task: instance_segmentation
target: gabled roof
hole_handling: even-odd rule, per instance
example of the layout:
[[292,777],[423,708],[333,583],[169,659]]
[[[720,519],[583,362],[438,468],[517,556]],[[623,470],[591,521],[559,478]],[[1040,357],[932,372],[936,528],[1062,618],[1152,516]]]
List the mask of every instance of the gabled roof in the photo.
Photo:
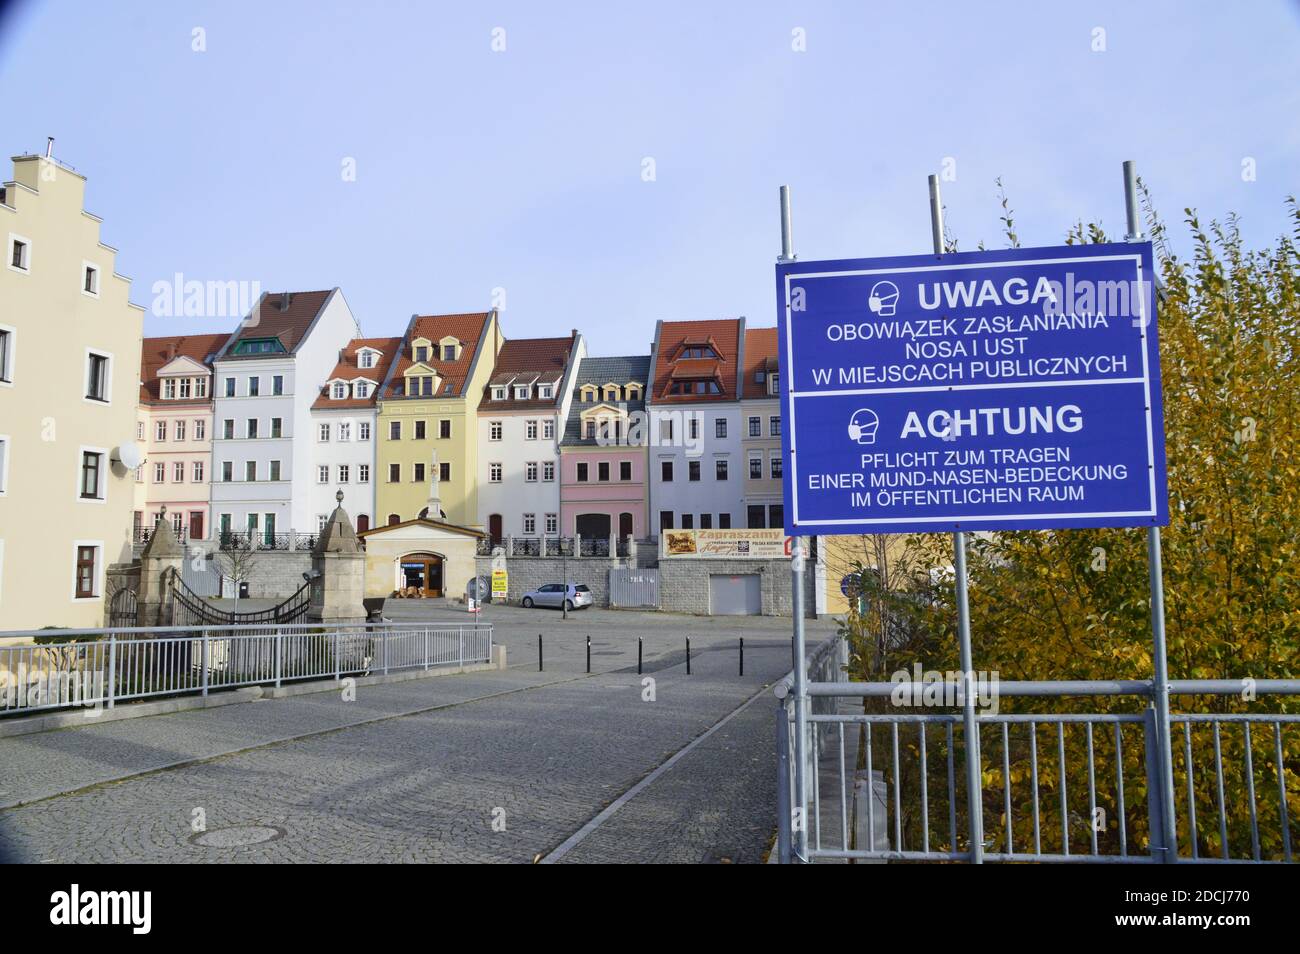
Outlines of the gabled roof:
[[[738,373],[743,347],[742,343],[743,318],[696,321],[659,322],[655,344],[656,363],[650,397],[651,403],[686,403],[732,401],[738,398]],[[718,394],[671,395],[666,392],[670,382],[688,378],[717,380],[720,390]],[[684,347],[709,345],[717,351],[718,358],[677,358]]]
[[761,369],[767,374],[778,370],[778,347],[777,328],[770,328],[747,328],[745,332],[743,397],[747,399],[758,399],[774,397],[768,394],[766,382],[756,382],[755,373]]
[[[605,383],[614,382],[623,384],[638,383],[643,386],[642,392],[644,396],[650,369],[650,358],[646,355],[612,357],[590,357],[582,359],[574,379],[573,388],[574,392],[562,440],[562,446],[595,446],[598,442],[593,438],[585,438],[582,433],[582,413],[604,403],[603,394],[599,393],[597,402],[581,402],[580,397],[581,388],[585,385],[593,385],[600,389]],[[630,414],[645,409],[645,400],[620,400]]]
[[235,353],[238,342],[254,339],[276,338],[286,353],[293,353],[306,337],[318,316],[337,289],[315,291],[264,293],[250,314],[230,337],[221,356],[222,360],[249,357],[262,357],[266,355],[240,355]]
[[227,338],[226,334],[196,335],[143,338],[142,343],[140,393],[139,400],[141,404],[163,403],[167,405],[204,404],[212,400],[212,390],[210,385],[207,398],[169,401],[161,401],[161,383],[158,372],[175,358],[185,357],[204,365],[210,372],[213,359]]
[[[338,361],[311,407],[322,410],[371,408],[375,406],[380,388],[393,362],[398,358],[401,338],[358,338],[351,341],[343,350]],[[375,383],[369,397],[359,399],[354,397],[338,400],[329,397],[329,385],[336,380],[352,381],[364,378]],[[373,368],[360,368],[358,364],[358,353],[367,348],[380,351],[382,355]]]
[[400,353],[390,370],[382,395],[385,400],[405,398],[403,373],[414,365],[411,353],[411,341],[424,338],[436,343],[449,336],[461,341],[460,357],[455,361],[443,361],[440,356],[431,357],[424,363],[442,378],[436,398],[461,396],[493,313],[487,312],[423,316],[413,316],[400,344]]
[[558,384],[562,379],[569,360],[577,341],[576,329],[570,336],[546,338],[514,339],[505,341],[497,355],[494,374],[485,389],[479,406],[480,411],[499,411],[552,408],[561,405],[563,397],[557,386],[551,399],[532,398],[520,400],[513,399],[513,390],[507,392],[507,398],[503,400],[492,400],[492,387],[546,384]]
[[421,526],[450,532],[478,538],[485,538],[487,534],[483,531],[472,528],[426,518],[415,518],[394,524],[389,524],[375,527],[357,534],[360,539],[365,540],[373,536],[378,536],[390,531],[413,526]]

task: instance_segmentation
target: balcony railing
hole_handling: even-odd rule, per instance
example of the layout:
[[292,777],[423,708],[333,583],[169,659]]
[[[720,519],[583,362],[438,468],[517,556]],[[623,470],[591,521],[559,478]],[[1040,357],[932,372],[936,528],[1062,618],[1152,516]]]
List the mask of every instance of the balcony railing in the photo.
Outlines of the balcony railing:
[[315,547],[318,535],[313,533],[288,532],[284,533],[268,533],[260,531],[246,532],[229,531],[218,533],[217,540],[219,549],[226,551],[271,551],[310,550]]

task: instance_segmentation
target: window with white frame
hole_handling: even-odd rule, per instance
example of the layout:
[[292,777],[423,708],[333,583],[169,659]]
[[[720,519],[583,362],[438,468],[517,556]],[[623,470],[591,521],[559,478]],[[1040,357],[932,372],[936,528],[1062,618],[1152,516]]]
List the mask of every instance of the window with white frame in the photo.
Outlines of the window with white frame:
[[538,478],[539,468],[537,462],[527,462],[525,466],[525,478],[527,482],[536,482]]
[[269,463],[269,480],[274,481],[279,481],[281,478],[281,460],[271,460]]
[[542,478],[544,482],[552,482],[555,478],[555,461],[545,461],[542,465]]
[[749,475],[750,479],[761,479],[763,475],[762,456],[757,454],[750,456],[748,460],[749,464]]
[[358,426],[358,441],[369,441],[371,438],[371,426],[370,422],[360,422]]
[[15,344],[15,329],[7,326],[0,326],[0,384],[12,384]]
[[502,440],[503,434],[503,421],[489,421],[489,439],[492,441],[498,441]]
[[260,396],[260,377],[255,376],[248,378],[248,396]]
[[770,476],[774,479],[781,479],[783,475],[783,462],[781,456],[777,455],[770,458]]
[[516,386],[514,390],[515,392],[515,399],[522,400],[528,399],[530,392],[530,387],[525,385],[523,386]]
[[370,386],[369,382],[363,381],[356,381],[353,385],[354,397],[360,399],[364,399],[369,397],[370,390]]
[[558,532],[558,515],[554,513],[547,513],[545,516],[545,533],[550,534],[554,534]]
[[505,400],[507,389],[504,387],[492,387],[492,400]]
[[9,249],[8,264],[10,268],[22,272],[29,272],[31,265],[31,241],[23,237],[10,232],[9,239]]
[[143,421],[137,421],[136,426],[136,440],[141,441],[145,439],[145,425]]
[[370,464],[358,464],[358,482],[364,484],[370,482]]
[[192,379],[187,377],[185,378],[179,379],[179,397],[182,399],[187,399],[191,398]]
[[97,298],[99,295],[99,268],[93,264],[88,262],[83,262],[83,273],[82,292],[88,296]]
[[538,435],[538,424],[537,420],[527,420],[525,423],[525,440],[536,440]]
[[233,461],[223,461],[221,464],[221,478],[222,482],[231,482],[233,479]]
[[325,484],[329,483],[330,475],[330,470],[329,465],[321,464],[323,465],[318,465],[318,484]]
[[165,462],[156,462],[154,465],[154,475],[153,479],[154,483],[165,483]]
[[769,432],[770,436],[781,436],[781,417],[778,415],[774,415],[769,418]]
[[185,465],[183,461],[173,462],[172,480],[176,483],[183,483],[185,479]]
[[143,483],[145,479],[144,474],[144,465],[142,464],[135,469],[135,481],[138,483]]
[[555,432],[555,424],[554,420],[549,418],[542,421],[542,435],[544,439],[553,439]]
[[182,419],[179,419],[174,422],[173,428],[174,434],[174,439],[177,441],[184,441],[186,438],[186,421]]
[[501,463],[489,463],[489,480],[493,483],[498,483],[502,482],[503,467]]
[[526,535],[531,535],[536,533],[536,515],[533,513],[525,513],[523,516],[523,533]]
[[167,422],[164,420],[160,420],[155,423],[155,440],[161,442],[165,442],[167,438]]
[[338,473],[338,482],[346,484],[350,482],[350,467],[346,464],[340,464],[337,469]]
[[751,437],[760,437],[762,433],[761,420],[760,416],[750,416],[748,419],[748,435]]
[[270,438],[281,438],[283,435],[283,419],[279,417],[272,417],[270,423],[271,427],[270,432]]
[[194,379],[194,398],[207,398],[207,377],[199,377]]
[[257,478],[257,463],[255,460],[245,461],[245,482],[256,482]]
[[338,425],[338,441],[351,441],[351,426],[350,422],[340,422]]
[[167,400],[172,400],[176,398],[177,394],[176,388],[177,384],[176,379],[168,378],[163,380],[163,398]]
[[328,514],[317,514],[317,532],[323,532],[325,529],[328,522]]
[[258,419],[254,418],[246,419],[246,437],[249,439],[256,439],[259,435]]
[[206,438],[206,422],[203,418],[194,420],[193,439],[196,441],[204,441]]
[[329,423],[321,423],[318,427],[318,441],[323,442],[330,442],[331,426]]
[[336,400],[347,398],[347,385],[342,382],[335,382],[332,386],[332,398]]
[[79,495],[82,500],[105,500],[107,453],[103,450],[83,449],[81,455],[81,463],[79,487]]
[[365,369],[373,368],[375,364],[375,352],[364,349],[358,353],[358,368]]
[[204,481],[205,465],[203,461],[194,461],[192,465],[192,478],[193,482],[200,483]]
[[75,561],[73,597],[78,600],[98,598],[99,593],[99,579],[101,563],[101,545],[78,542],[75,546],[74,557]]
[[87,351],[86,378],[86,390],[85,397],[89,400],[106,403],[110,400],[111,360],[111,355],[101,352]]

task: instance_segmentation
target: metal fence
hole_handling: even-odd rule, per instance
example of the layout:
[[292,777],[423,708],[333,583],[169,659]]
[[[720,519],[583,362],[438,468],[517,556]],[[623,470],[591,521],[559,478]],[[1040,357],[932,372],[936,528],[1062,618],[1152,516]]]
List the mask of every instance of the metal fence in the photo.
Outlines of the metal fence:
[[648,568],[621,567],[609,569],[609,604],[613,607],[659,607],[659,585],[657,568]]
[[[1007,682],[997,686],[997,700],[1101,698],[1138,701],[1140,712],[982,713],[976,724],[975,756],[979,761],[978,826],[971,825],[965,766],[970,750],[960,711],[901,711],[889,701],[901,684],[841,682],[842,641],[836,638],[810,656],[807,766],[802,800],[796,788],[793,680],[777,683],[778,851],[780,861],[970,861],[972,831],[981,831],[984,861],[1089,862],[1292,862],[1295,819],[1291,807],[1300,795],[1299,715],[1282,712],[1171,713],[1171,752],[1161,753],[1151,681]],[[1173,697],[1243,697],[1241,680],[1171,680]],[[1255,695],[1281,700],[1280,709],[1300,693],[1300,680],[1256,680],[1249,685]],[[871,699],[884,700],[883,712],[865,712]],[[902,684],[917,700],[926,684]],[[1176,818],[1172,837],[1165,829],[1169,813]],[[1173,790],[1163,782],[1167,759]],[[955,702],[961,706],[960,683],[954,683]]]
[[[128,628],[60,631],[61,643],[0,645],[0,716],[81,707],[114,706],[117,701],[190,694],[206,695],[214,690],[297,681],[487,663],[491,660],[493,636],[492,624],[465,622],[384,623],[375,624]],[[0,632],[0,639],[49,637],[48,631]]]

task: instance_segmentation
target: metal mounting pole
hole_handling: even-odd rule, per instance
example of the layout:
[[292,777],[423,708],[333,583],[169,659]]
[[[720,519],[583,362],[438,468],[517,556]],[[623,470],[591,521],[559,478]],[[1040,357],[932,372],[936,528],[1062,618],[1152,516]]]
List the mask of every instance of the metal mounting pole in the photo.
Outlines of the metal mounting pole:
[[[803,542],[799,535],[792,538],[791,567],[794,658],[793,663],[795,707],[795,798],[792,810],[795,832],[795,856],[798,861],[807,861],[807,707],[805,626],[804,619],[804,587]],[[789,187],[784,185],[780,189],[782,251],[777,262],[791,262],[795,260],[792,244],[792,220]]]
[[[1170,690],[1168,672],[1163,591],[1161,541],[1160,528],[1153,525],[1147,529],[1148,564],[1154,677],[1154,698],[1160,774],[1160,794],[1163,812],[1165,844],[1160,846],[1165,863],[1177,863],[1178,853],[1169,708]],[[1134,161],[1126,159],[1123,163],[1123,173],[1127,230],[1126,241],[1140,241],[1143,237],[1137,196],[1136,169]],[[1147,278],[1154,283],[1154,275]]]
[[[968,601],[966,547],[964,532],[953,532],[955,583],[958,624],[960,667],[962,671],[963,730],[966,738],[966,779],[970,862],[980,864],[983,860],[982,778],[978,723],[975,711],[975,675],[973,669]],[[932,233],[932,246],[935,256],[944,255],[943,224],[939,180],[937,175],[930,175],[928,179]]]

